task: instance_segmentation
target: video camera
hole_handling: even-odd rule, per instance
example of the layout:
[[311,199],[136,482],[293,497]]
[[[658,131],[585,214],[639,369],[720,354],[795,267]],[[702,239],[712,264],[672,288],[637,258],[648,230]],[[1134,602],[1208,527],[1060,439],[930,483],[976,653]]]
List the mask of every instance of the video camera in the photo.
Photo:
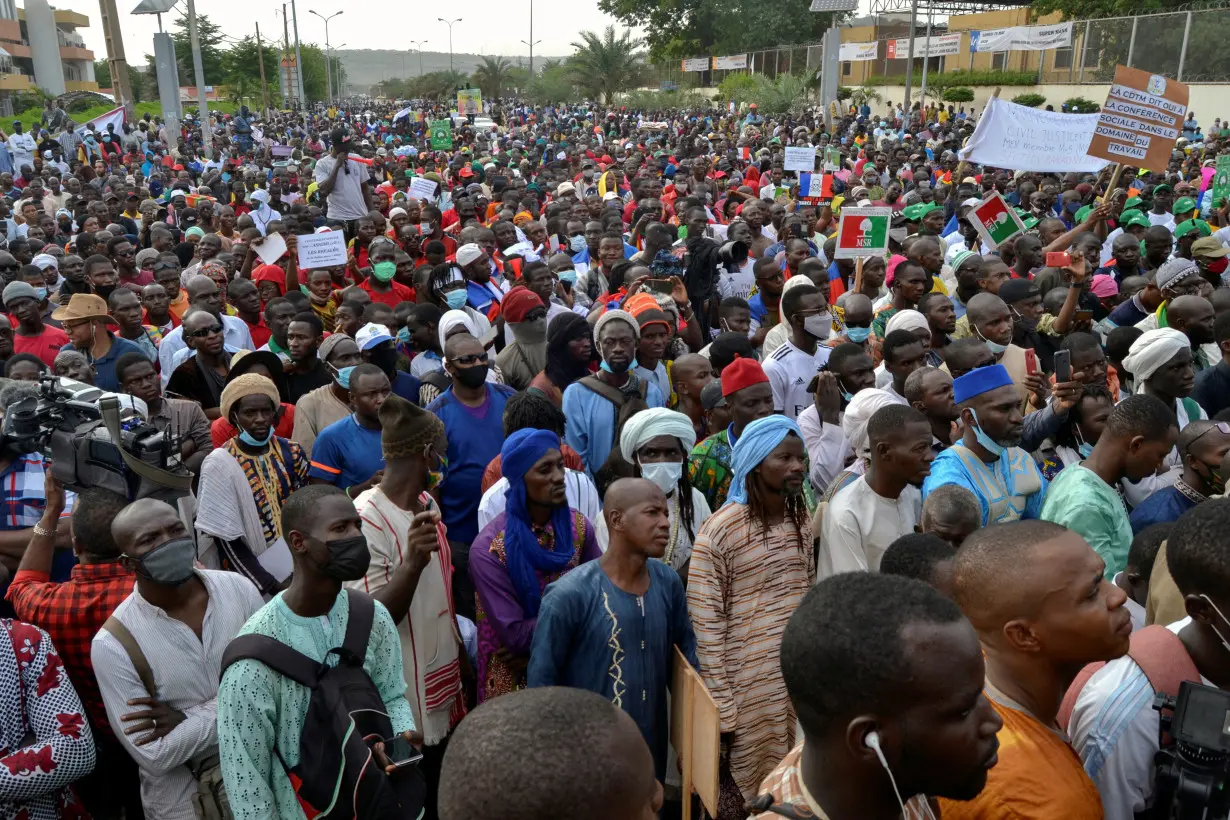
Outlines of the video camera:
[[1154,808],[1151,817],[1159,818],[1220,820],[1227,817],[1230,810],[1230,797],[1226,790],[1230,764],[1230,692],[1190,682],[1182,682],[1177,698],[1158,691],[1152,707],[1159,712],[1159,750],[1154,758],[1155,768]]
[[132,500],[149,497],[172,503],[191,492],[192,475],[181,464],[180,441],[138,418],[121,419],[119,399],[92,386],[66,378],[47,375],[40,380],[38,394],[18,400],[8,407],[0,433],[0,441],[21,453],[40,452],[52,462],[52,475],[75,492],[92,486],[107,489]]

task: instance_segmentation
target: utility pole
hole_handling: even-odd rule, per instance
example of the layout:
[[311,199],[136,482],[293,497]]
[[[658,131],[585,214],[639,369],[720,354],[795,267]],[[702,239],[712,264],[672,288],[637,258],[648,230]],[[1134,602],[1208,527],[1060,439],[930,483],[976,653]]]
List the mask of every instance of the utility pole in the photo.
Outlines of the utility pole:
[[201,129],[203,150],[207,159],[212,158],[212,139],[206,95],[202,56],[200,48],[199,28],[195,8],[195,0],[187,0],[187,6],[191,47],[193,59],[195,79],[198,95],[200,125]]
[[533,47],[535,43],[533,36],[533,23],[534,19],[533,10],[533,0],[529,0],[529,74],[531,84],[534,74],[534,66]]
[[265,68],[263,62],[263,49],[259,27],[259,23],[256,23],[256,37],[258,49],[258,61],[260,69],[260,75],[262,90],[262,116],[268,116],[269,106],[268,91]]
[[131,111],[135,102],[132,94],[128,69],[119,21],[119,16],[115,0],[100,0],[100,13],[108,59],[109,66],[114,88],[117,94],[119,104]]
[[428,40],[413,41],[409,41],[410,44],[416,46],[419,56],[419,64],[420,72],[419,76],[423,76],[422,47]]
[[454,71],[453,64],[453,52],[452,29],[452,25],[457,22],[461,22],[463,18],[458,18],[454,20],[446,20],[443,18],[438,18],[438,21],[446,23],[449,28],[449,41],[450,73]]
[[299,35],[297,25],[297,12],[295,0],[291,0],[292,18],[292,24],[294,32],[295,46],[295,54],[297,89],[301,106],[306,110],[307,104],[303,82],[303,66],[301,56]]
[[913,63],[917,18],[917,10],[918,0],[914,0],[911,4],[911,15],[908,48],[906,78],[903,109],[904,113],[904,124],[907,129],[910,119],[910,101],[913,78]]
[[283,90],[284,99],[283,104],[288,108],[297,94],[297,88],[291,81],[292,76],[290,68],[292,61],[290,54],[289,37],[289,19],[286,13],[286,4],[283,2],[282,13],[284,26],[283,59],[285,80]]

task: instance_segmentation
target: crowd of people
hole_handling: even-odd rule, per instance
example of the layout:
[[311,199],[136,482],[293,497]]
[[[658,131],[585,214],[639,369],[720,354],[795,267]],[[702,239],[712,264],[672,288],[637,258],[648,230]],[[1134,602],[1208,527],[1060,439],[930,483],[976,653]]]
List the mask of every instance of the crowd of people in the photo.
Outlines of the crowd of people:
[[[721,723],[718,817],[1127,819],[1155,808],[1159,720],[1152,697],[1185,681],[1230,685],[1230,499],[1230,203],[1213,197],[1213,169],[1230,130],[1189,122],[1167,168],[1060,174],[974,166],[956,157],[977,117],[951,108],[851,107],[827,128],[820,112],[763,116],[754,105],[693,112],[489,101],[490,128],[459,114],[443,142],[429,123],[450,116],[446,104],[359,99],[304,112],[248,111],[169,131],[159,118],[83,128],[50,101],[40,130],[0,135],[0,414],[47,390],[57,376],[117,397],[126,422],[164,432],[193,489],[174,503],[61,484],[44,449],[6,425],[0,438],[0,632],[0,817],[15,819],[388,817],[467,820],[654,817],[683,800],[668,706],[676,654],[696,668]],[[890,207],[888,252],[855,257],[836,251],[842,209]],[[970,211],[994,191],[1016,209],[1026,230],[990,248]],[[832,173],[832,198],[809,198],[783,160],[786,146],[815,146],[815,173]],[[342,234],[346,264],[300,268],[299,243],[324,232]]]

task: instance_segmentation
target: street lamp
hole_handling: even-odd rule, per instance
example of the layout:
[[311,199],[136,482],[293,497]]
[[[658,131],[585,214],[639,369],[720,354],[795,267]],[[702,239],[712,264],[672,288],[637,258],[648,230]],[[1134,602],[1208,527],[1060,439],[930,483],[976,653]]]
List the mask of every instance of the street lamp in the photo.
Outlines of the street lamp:
[[423,76],[424,72],[423,68],[422,47],[427,41],[425,38],[424,40],[414,41],[407,41],[412,45],[416,46],[419,55],[420,71],[420,76]]
[[[326,16],[312,10],[308,12],[323,20],[325,27],[326,51],[326,66],[329,67],[331,63],[331,50],[329,42],[328,27],[329,20],[344,13],[344,11],[340,10],[333,14]],[[332,81],[331,77],[332,73],[331,68],[326,71],[327,83],[327,96],[331,102],[333,99]]]
[[458,18],[454,20],[446,20],[443,18],[438,18],[438,21],[446,23],[449,28],[449,44],[450,66],[450,74],[453,70],[453,55],[452,32],[452,25],[457,22],[461,22],[463,18]]
[[[521,42],[529,47],[529,86],[532,86],[534,74],[533,49],[535,45],[539,44],[543,41],[541,39],[532,41],[521,40]],[[531,24],[531,36],[532,34],[532,22]]]
[[[342,87],[342,82],[340,60],[336,67],[336,86],[338,99],[341,100],[344,96],[344,91]],[[327,62],[327,72],[330,72],[334,70]],[[339,50],[346,48],[346,44],[339,45]]]

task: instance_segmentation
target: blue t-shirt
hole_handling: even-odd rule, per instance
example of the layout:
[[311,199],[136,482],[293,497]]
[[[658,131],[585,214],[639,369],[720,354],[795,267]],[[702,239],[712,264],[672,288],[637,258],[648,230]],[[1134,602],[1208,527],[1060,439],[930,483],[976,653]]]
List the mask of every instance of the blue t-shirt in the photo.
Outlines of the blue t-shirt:
[[401,370],[395,370],[395,378],[391,384],[392,393],[416,405],[419,405],[419,395],[421,384],[420,380],[411,374]]
[[449,540],[471,543],[478,534],[477,510],[482,494],[482,475],[489,463],[500,453],[504,440],[502,421],[505,403],[516,392],[508,385],[487,383],[487,397],[483,405],[475,408],[463,405],[456,398],[451,387],[426,407],[443,421],[448,442],[446,476],[439,489],[439,495],[442,519],[447,528]]
[[311,478],[321,479],[344,489],[365,482],[385,467],[381,444],[381,430],[367,428],[357,422],[356,415],[352,414],[322,429],[313,446],[309,474]]

